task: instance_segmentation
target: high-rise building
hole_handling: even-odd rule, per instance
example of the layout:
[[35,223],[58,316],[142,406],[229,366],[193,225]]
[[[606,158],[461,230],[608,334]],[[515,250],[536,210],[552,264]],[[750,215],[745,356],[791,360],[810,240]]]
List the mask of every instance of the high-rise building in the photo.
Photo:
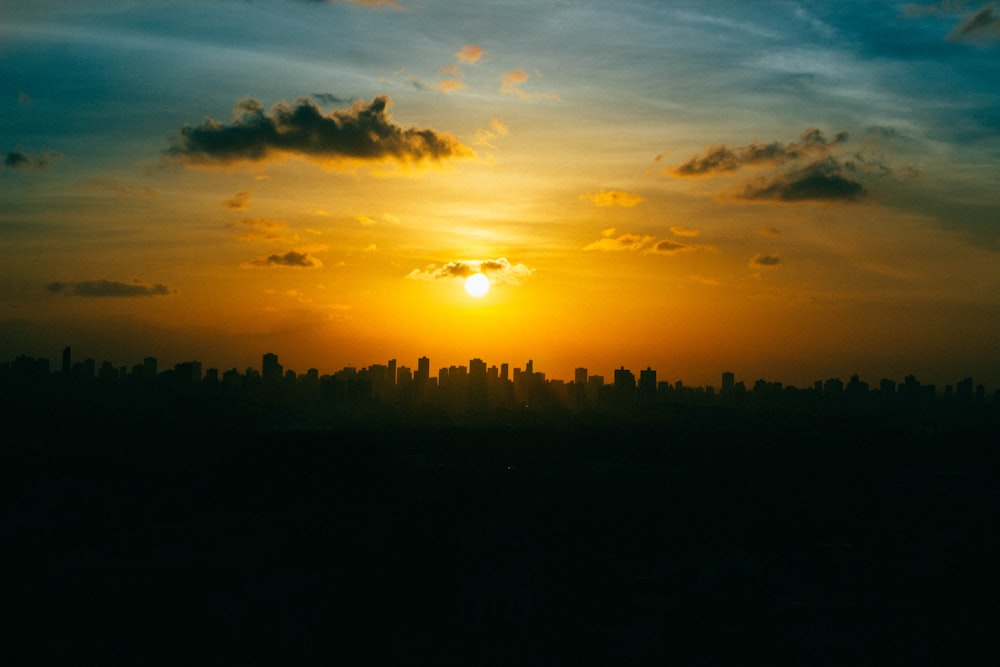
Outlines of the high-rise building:
[[733,372],[722,372],[722,379],[721,392],[724,394],[732,393],[735,389],[735,376]]
[[574,380],[575,384],[580,385],[584,385],[587,383],[588,375],[588,369],[581,367],[575,369],[574,376]]
[[283,368],[278,359],[278,355],[271,353],[264,353],[262,360],[262,377],[265,383],[277,383],[281,381],[283,376]]
[[64,348],[62,355],[62,371],[63,375],[69,375],[72,366],[71,361],[71,348],[68,346]]
[[430,377],[430,361],[428,357],[423,356],[418,359],[418,366],[414,378],[415,382],[422,385],[426,383]]
[[151,380],[156,377],[158,370],[158,363],[156,357],[146,357],[143,359],[142,370],[142,376],[143,380]]
[[645,396],[649,396],[655,394],[657,385],[656,378],[656,371],[647,366],[647,369],[641,370],[639,380],[639,391]]
[[614,386],[618,389],[627,391],[635,389],[635,378],[634,374],[623,366],[622,366],[614,371]]

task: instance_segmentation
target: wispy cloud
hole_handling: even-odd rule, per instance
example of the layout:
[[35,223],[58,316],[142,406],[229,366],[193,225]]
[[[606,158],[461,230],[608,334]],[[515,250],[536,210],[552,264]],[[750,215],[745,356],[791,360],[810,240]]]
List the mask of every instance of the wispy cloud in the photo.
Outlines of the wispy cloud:
[[448,159],[473,157],[473,151],[459,142],[453,135],[428,128],[404,128],[392,122],[387,112],[392,100],[381,94],[368,103],[361,101],[346,109],[324,113],[310,98],[300,98],[292,103],[280,102],[266,112],[261,103],[253,99],[244,99],[236,105],[233,123],[224,123],[208,117],[198,127],[184,126],[164,154],[187,163],[206,165],[225,165],[245,161],[254,162],[284,155],[293,155],[333,165],[354,162],[391,162],[410,164]]
[[156,197],[160,196],[160,191],[150,186],[132,186],[110,177],[97,177],[87,180],[88,184],[102,190],[109,191],[117,195],[129,197],[133,196],[152,197]]
[[910,18],[916,18],[933,15],[944,15],[958,13],[962,12],[968,4],[966,0],[940,0],[942,1],[930,4],[909,3],[903,4],[903,16]]
[[[648,254],[675,255],[683,253],[699,251],[716,251],[715,247],[708,244],[683,243],[672,239],[657,240],[654,236],[626,233],[618,235],[616,229],[610,228],[603,231],[600,239],[584,247],[584,251],[602,251],[609,252],[632,251],[641,251]],[[686,233],[679,236],[696,236],[698,231],[679,228],[671,228],[672,233],[676,229]]]
[[604,207],[618,206],[627,208],[635,206],[645,200],[642,196],[637,194],[619,190],[608,190],[603,188],[597,192],[589,192],[581,196],[581,199],[588,201],[597,206]]
[[62,154],[55,151],[45,151],[41,153],[34,154],[30,154],[20,150],[14,150],[7,153],[4,158],[4,166],[16,170],[43,170],[48,168],[57,160],[62,158]]
[[991,2],[963,20],[956,26],[949,35],[950,40],[961,42],[990,43],[1000,41],[1000,15],[997,11],[997,2]]
[[55,282],[47,284],[45,288],[51,293],[69,296],[94,297],[126,297],[124,298],[163,296],[173,294],[177,291],[164,284],[158,283],[154,284],[134,278],[131,282],[124,282],[101,279],[96,280],[73,282]]
[[501,121],[497,118],[490,118],[490,129],[481,128],[477,129],[474,143],[479,146],[490,148],[494,148],[494,142],[497,138],[506,136],[510,133],[508,127]]
[[240,220],[226,225],[227,228],[243,230],[236,237],[242,240],[288,240],[284,232],[288,226],[284,221],[278,220],[245,218]]
[[629,233],[618,235],[615,228],[610,228],[603,231],[600,239],[584,247],[583,250],[588,251],[619,251],[638,250],[645,246],[654,240],[652,236]]
[[268,268],[283,267],[309,269],[322,268],[322,262],[308,253],[293,250],[283,254],[274,254],[245,261],[239,265],[242,268]]
[[454,55],[461,63],[473,64],[477,63],[487,52],[476,44],[468,44],[461,47]]
[[442,79],[435,84],[435,87],[443,92],[448,93],[463,89],[466,85],[462,80],[453,78],[451,79]]
[[552,93],[534,93],[526,91],[521,87],[532,77],[522,68],[516,68],[516,69],[508,71],[502,75],[500,91],[504,94],[513,95],[522,99],[528,99],[543,98],[551,100],[558,100],[559,96]]
[[223,203],[223,207],[229,210],[239,211],[248,209],[251,193],[247,191],[241,191],[236,193],[233,197],[226,199]]
[[312,0],[310,1],[325,4],[354,4],[367,7],[378,8],[403,9],[403,6],[396,0]]
[[780,256],[772,254],[758,254],[751,259],[748,265],[752,268],[772,268],[776,267],[782,263]]
[[533,274],[534,270],[521,263],[513,264],[506,258],[501,257],[496,259],[476,260],[457,260],[442,264],[431,264],[423,269],[414,269],[405,278],[417,280],[434,280],[452,278],[465,278],[476,273],[484,273],[493,285],[505,285],[520,286],[524,280]]
[[684,228],[677,226],[671,226],[670,229],[671,233],[677,236],[686,237],[695,237],[700,235],[700,231],[696,229],[692,229]]

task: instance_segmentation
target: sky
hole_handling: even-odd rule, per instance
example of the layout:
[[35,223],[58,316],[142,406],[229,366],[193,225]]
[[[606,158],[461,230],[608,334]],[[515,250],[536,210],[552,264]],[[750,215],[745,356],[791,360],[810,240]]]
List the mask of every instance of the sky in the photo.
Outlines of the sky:
[[[660,380],[718,386],[721,372],[803,386],[828,377],[902,380],[907,373],[944,386],[966,377],[1000,388],[1000,2],[586,1],[444,1],[4,0],[0,16],[0,360],[23,354],[57,359],[67,344],[75,354],[127,366],[156,355],[162,368],[194,358],[219,369],[259,367],[262,353],[275,352],[287,369],[327,372],[396,360],[412,368],[426,354],[434,369],[480,358],[571,380],[576,366],[610,377],[614,368],[655,368]],[[491,289],[481,298],[466,293],[463,280],[476,272],[488,276]]]

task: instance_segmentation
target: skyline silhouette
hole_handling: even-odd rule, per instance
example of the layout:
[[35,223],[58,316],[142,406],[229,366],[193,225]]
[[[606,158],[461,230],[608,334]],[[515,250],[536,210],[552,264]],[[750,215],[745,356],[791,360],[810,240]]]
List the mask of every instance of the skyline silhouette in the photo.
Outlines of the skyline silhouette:
[[7,654],[59,665],[692,665],[1000,665],[1000,319],[1000,2],[996,0],[833,1],[363,0],[0,0],[0,616]]
[[[505,361],[498,366],[475,356],[465,364],[442,366],[433,372],[430,357],[419,356],[415,367],[399,364],[395,358],[361,367],[352,364],[328,373],[322,373],[316,368],[309,368],[303,373],[283,366],[277,353],[264,352],[259,367],[248,367],[241,371],[235,367],[224,371],[196,360],[176,363],[172,368],[160,370],[157,357],[149,356],[131,367],[104,360],[99,364],[95,359],[73,360],[72,346],[65,346],[57,369],[48,358],[21,354],[10,360],[0,361],[0,377],[9,382],[44,379],[51,375],[69,378],[122,382],[142,380],[151,381],[158,377],[183,376],[195,384],[242,383],[260,381],[271,386],[292,386],[297,383],[316,384],[322,381],[361,381],[370,387],[371,397],[384,397],[409,387],[446,390],[450,387],[481,384],[496,391],[501,384],[522,386],[532,383],[557,391],[575,391],[581,387],[595,394],[605,387],[647,396],[670,391],[729,396],[752,392],[774,394],[808,391],[832,397],[848,394],[919,395],[929,398],[955,399],[964,403],[1000,400],[1000,386],[993,390],[967,376],[943,386],[921,383],[916,374],[908,373],[900,382],[893,378],[880,377],[877,385],[871,385],[854,372],[846,383],[839,377],[820,378],[805,388],[765,378],[743,379],[731,371],[721,371],[719,385],[687,386],[682,378],[672,380],[658,379],[658,370],[648,366],[637,375],[623,365],[613,370],[612,376],[590,373],[587,367],[577,366],[571,379],[548,377],[544,371],[536,371],[532,358],[522,368]],[[570,396],[565,394],[562,401],[568,404]]]

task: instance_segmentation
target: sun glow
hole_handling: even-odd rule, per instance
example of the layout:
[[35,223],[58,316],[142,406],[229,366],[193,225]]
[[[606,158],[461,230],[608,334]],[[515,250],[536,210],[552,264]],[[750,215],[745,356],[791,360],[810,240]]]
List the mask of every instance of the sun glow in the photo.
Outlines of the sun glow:
[[465,289],[469,295],[478,298],[484,296],[489,290],[490,286],[490,282],[486,275],[478,272],[467,277],[464,284]]

